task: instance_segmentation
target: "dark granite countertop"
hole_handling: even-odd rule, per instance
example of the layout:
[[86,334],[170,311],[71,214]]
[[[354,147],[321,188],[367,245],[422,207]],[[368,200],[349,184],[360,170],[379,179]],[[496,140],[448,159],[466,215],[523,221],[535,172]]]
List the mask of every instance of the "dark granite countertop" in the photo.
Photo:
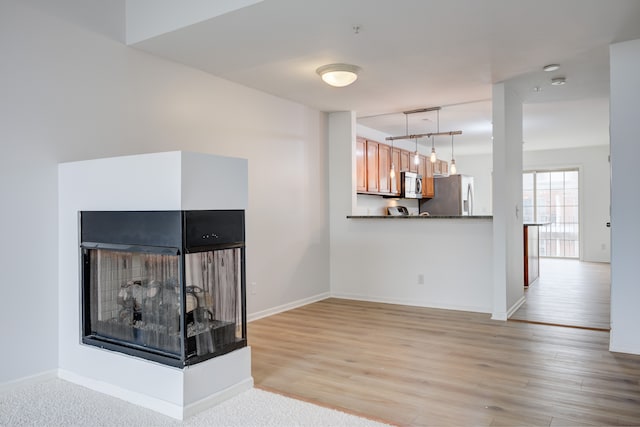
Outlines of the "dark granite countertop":
[[348,215],[347,218],[350,219],[422,219],[428,220],[431,219],[459,219],[463,220],[484,219],[493,219],[493,215],[460,216],[454,215],[435,215],[429,216],[409,215],[397,216],[387,215],[383,216],[369,215]]
[[549,223],[523,223],[523,226],[527,227],[528,226],[543,226],[551,224]]

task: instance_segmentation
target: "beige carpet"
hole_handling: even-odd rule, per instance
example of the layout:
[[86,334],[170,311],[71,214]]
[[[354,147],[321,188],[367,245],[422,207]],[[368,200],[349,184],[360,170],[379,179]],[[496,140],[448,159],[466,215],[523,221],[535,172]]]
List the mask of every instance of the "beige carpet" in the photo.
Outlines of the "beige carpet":
[[0,426],[279,426],[327,426],[382,427],[384,424],[257,389],[252,389],[183,421],[179,421],[155,412],[59,379],[55,379],[36,384],[21,385],[0,394]]

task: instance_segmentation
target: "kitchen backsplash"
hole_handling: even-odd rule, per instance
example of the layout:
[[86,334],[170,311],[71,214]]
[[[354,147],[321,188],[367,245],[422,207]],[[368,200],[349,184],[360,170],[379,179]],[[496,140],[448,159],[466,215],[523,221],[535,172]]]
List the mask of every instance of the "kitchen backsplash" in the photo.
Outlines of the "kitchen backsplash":
[[405,206],[409,211],[410,215],[418,215],[419,211],[418,199],[400,199],[384,198],[379,196],[371,195],[357,194],[357,201],[356,210],[352,215],[370,215],[372,216],[387,215],[387,206]]

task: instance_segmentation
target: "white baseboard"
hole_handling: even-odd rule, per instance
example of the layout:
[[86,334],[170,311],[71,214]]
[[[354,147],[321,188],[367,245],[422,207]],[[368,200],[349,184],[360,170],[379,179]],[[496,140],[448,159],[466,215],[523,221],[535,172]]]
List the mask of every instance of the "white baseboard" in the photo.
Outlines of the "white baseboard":
[[329,298],[330,296],[329,292],[325,292],[314,296],[302,299],[285,304],[265,310],[254,313],[248,314],[247,321],[250,322],[266,317],[290,310],[297,308],[316,302]]
[[47,371],[37,374],[2,383],[0,385],[0,392],[4,392],[19,386],[34,384],[43,382],[55,379],[58,377],[58,372],[55,368],[54,370]]
[[524,295],[505,312],[493,312],[491,319],[501,321],[506,321],[527,301]]
[[429,308],[452,310],[482,313],[492,313],[489,309],[477,306],[464,306],[445,304],[418,302],[411,300],[407,300],[394,298],[378,297],[374,297],[354,294],[332,293],[330,297],[335,298],[360,301],[393,304]]
[[251,377],[198,401],[183,407],[169,402],[100,381],[78,375],[74,373],[64,370],[59,370],[58,373],[59,378],[90,389],[128,402],[154,411],[178,420],[183,420],[203,410],[216,405],[228,399],[244,392],[252,388],[254,383]]
[[253,377],[251,377],[226,389],[209,396],[201,400],[185,406],[183,410],[183,420],[204,410],[219,404],[250,389],[252,389],[254,384]]
[[526,297],[523,295],[507,312],[507,319],[511,317],[526,301]]
[[126,389],[118,386],[82,376],[60,368],[58,371],[58,377],[64,380],[90,389],[131,403],[158,412],[162,414],[179,420],[183,420],[183,407],[167,401],[151,397],[147,395]]

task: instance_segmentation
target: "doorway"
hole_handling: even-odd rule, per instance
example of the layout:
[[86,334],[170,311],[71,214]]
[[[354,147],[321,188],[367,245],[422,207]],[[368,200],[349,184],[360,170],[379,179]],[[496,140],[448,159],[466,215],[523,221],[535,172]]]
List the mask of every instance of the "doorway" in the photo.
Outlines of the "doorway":
[[580,181],[578,168],[573,169],[551,170],[535,170],[523,172],[523,222],[545,224],[540,227],[540,257],[571,258],[576,259],[580,257],[580,222],[579,205]]
[[540,258],[540,264],[541,276],[525,292],[526,302],[512,316],[510,320],[523,322],[547,324],[597,330],[610,331],[610,263],[583,262],[577,259],[557,258]]
[[581,254],[580,171],[577,167],[551,170],[530,170],[523,172],[523,222],[544,224],[540,229],[540,277],[525,290],[526,301],[521,308],[514,313],[510,320],[534,323],[550,324],[608,331],[610,327],[610,263],[584,262],[580,260]]

